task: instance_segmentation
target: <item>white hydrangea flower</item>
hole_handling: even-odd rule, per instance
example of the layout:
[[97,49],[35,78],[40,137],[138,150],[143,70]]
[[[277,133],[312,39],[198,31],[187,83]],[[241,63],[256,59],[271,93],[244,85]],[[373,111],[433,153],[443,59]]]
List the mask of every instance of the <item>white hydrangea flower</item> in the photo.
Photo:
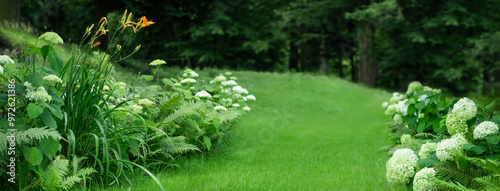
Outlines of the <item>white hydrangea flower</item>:
[[402,94],[398,94],[397,96],[394,96],[390,99],[389,104],[395,104],[405,99],[406,99],[406,95]]
[[249,92],[245,89],[240,86],[234,86],[232,89],[232,90],[241,94],[248,94]]
[[466,120],[455,113],[449,113],[446,118],[446,124],[448,131],[451,135],[460,134],[466,134],[468,131],[468,126]]
[[221,75],[222,76],[218,76],[213,80],[218,81],[226,81],[227,78],[226,77]]
[[192,71],[192,72],[185,73],[184,72],[183,77],[188,77],[188,75],[189,73],[191,77],[199,77],[199,76],[196,72]]
[[33,100],[37,102],[42,102],[51,101],[52,99],[53,98],[49,95],[48,94],[44,87],[39,87],[37,88],[33,87],[31,83],[27,82],[24,83],[24,84],[26,88],[26,98],[30,99],[28,100]]
[[15,63],[14,60],[9,57],[10,56],[4,55],[0,55],[0,64],[4,64],[2,65],[9,64],[13,64]]
[[489,121],[485,121],[476,126],[476,127],[473,132],[474,139],[482,139],[489,135],[496,135],[499,133],[499,129],[498,125],[493,122]]
[[388,102],[383,102],[382,104],[382,108],[387,108],[389,104]]
[[452,138],[456,140],[457,140],[458,143],[460,147],[462,147],[470,142],[468,142],[468,141],[463,134],[454,134],[456,135],[452,135]]
[[403,114],[403,116],[406,116],[407,114],[408,106],[410,105],[406,104],[406,100],[407,101],[409,100],[407,99],[404,100],[399,102],[398,103],[396,106],[396,111],[399,113]]
[[220,84],[222,85],[225,86],[236,86],[237,85],[236,81],[232,80],[227,80],[229,81],[224,81]]
[[181,80],[180,84],[181,82],[181,84],[186,83],[196,83],[196,80],[195,80],[191,78],[188,78]]
[[477,112],[477,108],[474,102],[471,100],[465,97],[463,98],[461,98],[454,106],[452,112],[457,114],[460,117],[466,119],[464,120],[469,120],[476,116]]
[[247,95],[245,98],[249,100],[251,100],[255,101],[256,99],[257,98],[253,95]]
[[226,111],[227,109],[223,106],[216,106],[215,105],[214,110],[219,111],[217,110],[222,110]]
[[425,167],[415,174],[415,175],[413,183],[413,190],[416,191],[431,191],[436,189],[436,184],[429,179],[433,177],[436,175],[436,171],[432,168],[429,168]]
[[106,85],[104,87],[103,85],[103,90],[106,91],[110,90],[110,87]]
[[400,139],[401,144],[405,144],[410,143],[413,139],[411,135],[409,134],[403,134]]
[[44,80],[49,82],[50,83],[54,83],[52,84],[58,83],[62,83],[62,81],[58,76],[54,75],[49,75],[47,76],[46,76],[43,78]]
[[454,160],[454,158],[461,155],[461,151],[462,151],[459,143],[457,140],[453,138],[449,138],[449,139],[442,140],[442,141],[438,143],[436,150],[436,154],[437,158],[441,161]]
[[43,34],[38,38],[54,44],[62,44],[64,43],[63,40],[57,33],[53,32],[47,32]]
[[401,115],[397,114],[396,115],[395,114],[393,118],[394,122],[395,122],[399,124],[402,124],[403,123],[403,119]]
[[242,108],[242,109],[246,111],[250,111],[252,109],[250,107],[246,106]]
[[240,105],[236,103],[235,103],[231,105],[233,106],[232,107],[236,108],[240,107]]
[[395,113],[396,115],[396,105],[392,104],[394,105],[389,105],[385,112],[385,115],[390,116],[394,115]]
[[126,87],[127,84],[123,82],[116,82],[115,85],[120,88],[122,88]]
[[198,97],[202,97],[211,98],[212,97],[209,93],[204,90],[201,91],[195,94],[197,95],[194,95]]
[[399,92],[393,92],[393,97],[397,97],[401,95],[400,94]]
[[0,64],[0,74],[3,74],[4,70],[2,66]]
[[229,99],[223,98],[222,97],[222,101],[227,102],[232,102],[232,99],[228,98]]
[[430,99],[429,99],[428,95],[421,95],[420,97],[419,95],[418,101],[425,101],[425,105],[428,105],[430,103]]
[[230,79],[233,80],[237,80],[237,77],[233,76],[231,76]]
[[134,111],[132,112],[134,112],[138,114],[141,114],[142,112],[143,107],[135,104],[133,105],[128,106]]
[[399,149],[395,151],[393,156],[387,161],[386,166],[386,177],[389,182],[394,183],[401,184],[405,184],[409,182],[410,178],[414,176],[415,172],[415,169],[417,165],[418,158],[415,154],[412,149]]
[[415,93],[423,91],[423,87],[421,83],[417,81],[415,81],[410,83],[407,90],[407,94]]
[[437,148],[437,143],[429,142],[428,143],[422,144],[422,145],[419,152],[420,159],[425,159],[430,157],[430,153],[427,152],[431,151],[435,151]]
[[154,106],[155,104],[154,102],[146,98],[138,100],[138,104],[141,105],[143,105],[149,107]]

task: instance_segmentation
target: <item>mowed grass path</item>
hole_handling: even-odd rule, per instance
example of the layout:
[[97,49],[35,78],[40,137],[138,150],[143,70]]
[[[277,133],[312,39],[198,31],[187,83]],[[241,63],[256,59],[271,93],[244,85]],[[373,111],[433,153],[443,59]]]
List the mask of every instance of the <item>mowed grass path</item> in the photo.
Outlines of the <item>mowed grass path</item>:
[[[383,123],[387,122],[381,103],[388,98],[389,94],[379,90],[364,87],[338,79],[295,74],[278,74],[247,72],[235,72],[238,82],[256,96],[257,100],[249,113],[236,123],[226,143],[217,146],[213,152],[179,161],[180,168],[157,175],[167,190],[391,190],[396,189],[388,184],[385,178],[385,164],[388,157],[380,148],[389,144],[387,126]],[[133,190],[160,190],[153,181],[146,177],[134,180]]]

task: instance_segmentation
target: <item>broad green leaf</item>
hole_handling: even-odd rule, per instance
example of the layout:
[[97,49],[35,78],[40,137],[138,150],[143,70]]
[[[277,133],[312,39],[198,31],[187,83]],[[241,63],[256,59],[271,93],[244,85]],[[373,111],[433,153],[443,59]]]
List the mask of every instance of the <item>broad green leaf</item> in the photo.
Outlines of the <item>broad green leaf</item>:
[[52,115],[49,111],[50,110],[44,109],[42,115],[41,113],[40,117],[43,123],[49,127],[50,128],[55,129],[57,128],[57,124]]
[[52,70],[56,73],[58,77],[59,75],[60,77],[63,66],[63,61],[61,57],[55,52],[48,54],[48,61]]
[[43,86],[44,82],[43,78],[33,73],[28,74],[30,75],[25,76],[25,81],[29,82],[34,87],[38,87]]
[[165,85],[174,86],[174,84],[170,79],[166,78],[162,79],[162,81]]
[[38,165],[42,162],[43,158],[42,152],[36,147],[24,147],[23,151],[23,155],[24,155],[26,161],[27,161],[32,165]]
[[4,68],[4,72],[11,74],[11,73],[15,72],[16,66],[16,64],[6,64],[2,67]]
[[419,166],[423,168],[424,167],[429,167],[433,165],[434,162],[435,161],[429,158],[427,158],[425,159],[419,160],[417,163]]
[[33,103],[29,103],[27,107],[27,112],[30,119],[34,119],[38,117],[42,114],[43,110],[42,107],[39,106]]
[[211,147],[212,146],[211,141],[211,139],[209,137],[205,136],[202,138],[204,139],[203,142],[204,146],[206,147],[209,152]]
[[471,149],[470,150],[471,152],[477,155],[479,155],[483,153],[483,152],[487,150],[485,147],[481,146],[476,146]]
[[0,94],[0,106],[4,106],[4,105],[8,104],[8,95],[6,94]]
[[25,52],[24,50],[24,55],[33,54],[38,54],[42,51],[41,50],[40,48],[28,48]]
[[52,159],[52,157],[56,156],[57,152],[61,150],[62,148],[62,146],[58,140],[55,140],[51,138],[44,138],[46,139],[42,139],[39,144],[39,149],[42,150],[45,155],[51,159]]
[[41,48],[41,53],[44,60],[45,60],[50,51],[50,46],[48,45],[46,45]]
[[460,157],[457,162],[459,169],[464,170],[464,171],[469,169],[472,165],[470,162],[463,157]]
[[156,125],[153,121],[146,119],[145,121],[147,126],[152,127],[156,127]]
[[415,104],[415,106],[418,111],[421,111],[425,106],[425,102],[421,101],[423,102],[419,102]]
[[477,145],[471,144],[473,143],[469,143],[465,145],[462,147],[462,148],[466,150],[469,150],[475,147]]
[[50,87],[47,89],[47,93],[51,96],[53,101],[60,103],[64,105],[64,100],[57,94],[58,93],[54,91],[53,87]]
[[410,104],[408,107],[407,112],[408,114],[412,114],[416,112],[417,108],[416,108],[415,104]]
[[154,76],[150,75],[141,75],[140,77],[147,81],[150,81],[154,79]]
[[414,116],[410,117],[407,117],[408,125],[410,128],[414,128],[417,124],[417,122],[418,116]]
[[493,145],[498,144],[499,140],[500,142],[500,137],[497,135],[489,135],[484,138],[486,139],[488,143],[493,144]]
[[418,122],[417,128],[417,132],[420,133],[422,133],[428,126],[427,127],[425,121],[421,120],[422,121]]
[[494,115],[490,121],[494,122],[498,124],[500,123],[500,115],[495,115],[495,117]]
[[58,105],[54,104],[50,104],[50,105],[44,102],[43,104],[42,102],[42,106],[43,106],[50,110],[51,113],[58,118],[61,119],[63,118],[63,114],[61,109]]

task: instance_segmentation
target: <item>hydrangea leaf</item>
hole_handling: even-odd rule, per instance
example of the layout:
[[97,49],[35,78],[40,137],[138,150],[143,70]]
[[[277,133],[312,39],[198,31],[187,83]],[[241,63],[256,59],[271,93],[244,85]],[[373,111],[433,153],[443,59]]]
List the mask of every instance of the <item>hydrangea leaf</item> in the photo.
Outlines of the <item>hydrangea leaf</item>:
[[14,72],[16,68],[16,64],[5,64],[3,67],[5,71],[5,72],[10,74]]
[[63,68],[63,61],[61,57],[55,52],[48,54],[48,61],[52,70],[56,73],[57,76],[60,76],[61,72]]
[[62,149],[62,146],[58,140],[55,140],[51,138],[44,138],[46,139],[42,139],[39,144],[39,149],[50,159],[56,155],[56,153]]
[[432,158],[427,158],[425,159],[420,160],[416,163],[421,167],[423,168],[426,167],[430,167],[434,164],[434,160],[430,159]]
[[425,101],[423,101],[416,103],[415,106],[418,111],[421,111],[426,105],[425,106]]
[[494,145],[499,143],[500,139],[500,137],[497,135],[489,135],[484,138],[488,141],[487,142]]
[[23,154],[26,160],[27,161],[32,165],[38,165],[42,162],[43,158],[42,152],[36,147],[25,147],[23,150]]
[[27,107],[27,112],[30,119],[34,119],[38,117],[42,114],[43,110],[41,107],[33,103],[29,103]]
[[481,146],[476,146],[472,148],[471,151],[473,153],[477,155],[479,155],[486,151],[487,149],[485,147]]
[[55,129],[57,128],[57,124],[52,115],[49,111],[50,110],[44,109],[42,115],[41,113],[40,117],[43,123],[49,127],[50,128]]
[[162,78],[162,82],[166,85],[172,86],[173,88],[174,84],[175,83],[171,82],[173,81],[167,78],[164,78],[163,80]]
[[50,104],[50,105],[44,102],[43,104],[42,102],[42,106],[46,107],[53,115],[60,119],[64,118],[63,117],[63,114],[61,109],[58,105],[54,104]]
[[492,108],[495,104],[495,101],[492,101],[491,103],[486,106],[485,107],[486,110],[488,110]]
[[206,150],[210,151],[211,145],[212,147],[211,140],[209,137],[205,136],[203,137],[204,141],[203,139],[203,145],[208,149]]
[[155,78],[151,75],[141,75],[140,78],[142,78],[147,81],[150,81],[154,79]]
[[48,45],[46,45],[41,48],[41,53],[44,60],[45,60],[48,55],[50,51],[50,46]]
[[43,85],[44,83],[44,82],[43,78],[33,73],[28,74],[30,75],[25,76],[25,81],[26,81],[32,84],[33,87],[39,87]]
[[427,127],[430,127],[426,125],[425,121],[421,120],[423,121],[418,122],[417,128],[417,132],[419,133],[423,133]]
[[490,121],[497,123],[497,124],[500,123],[500,115],[495,115],[495,117],[494,115]]
[[471,144],[473,143],[469,143],[465,145],[462,147],[462,148],[466,150],[469,150],[475,147],[477,145]]

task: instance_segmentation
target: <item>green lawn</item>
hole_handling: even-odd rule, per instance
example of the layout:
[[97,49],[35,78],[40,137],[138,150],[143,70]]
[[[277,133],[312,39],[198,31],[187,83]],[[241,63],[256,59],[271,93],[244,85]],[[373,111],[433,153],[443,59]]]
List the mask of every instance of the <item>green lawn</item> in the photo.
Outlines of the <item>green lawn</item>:
[[[391,95],[382,91],[365,87],[337,79],[296,74],[278,74],[247,72],[235,72],[239,82],[258,98],[250,113],[244,116],[234,127],[227,143],[218,146],[214,152],[178,161],[180,168],[157,175],[167,190],[392,190],[397,189],[386,182],[385,175],[385,163],[388,157],[380,148],[389,144],[387,139],[388,131],[384,122],[388,119],[383,115],[384,111],[380,104]],[[148,177],[136,177],[131,190],[159,190],[158,186]],[[109,190],[123,190],[124,188],[106,189]]]

